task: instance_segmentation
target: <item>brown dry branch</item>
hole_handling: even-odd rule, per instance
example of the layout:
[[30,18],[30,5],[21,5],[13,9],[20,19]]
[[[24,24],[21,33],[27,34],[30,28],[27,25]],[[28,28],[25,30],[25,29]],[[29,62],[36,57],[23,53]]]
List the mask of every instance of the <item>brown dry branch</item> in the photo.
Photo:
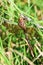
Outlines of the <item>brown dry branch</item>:
[[34,57],[33,50],[33,49],[30,43],[25,39],[24,40],[27,44],[30,50],[30,52],[32,56],[33,57]]

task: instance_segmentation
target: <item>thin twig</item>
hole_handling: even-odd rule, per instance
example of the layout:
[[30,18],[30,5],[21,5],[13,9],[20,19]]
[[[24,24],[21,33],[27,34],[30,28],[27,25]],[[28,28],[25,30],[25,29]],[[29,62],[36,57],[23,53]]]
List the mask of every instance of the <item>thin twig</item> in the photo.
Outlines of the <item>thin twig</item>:
[[37,47],[39,46],[35,45],[36,49],[38,50],[41,55],[42,56],[43,56],[43,52],[41,52],[41,50]]
[[41,51],[35,43],[35,46],[39,53],[41,53],[37,56],[38,57],[34,59],[33,62],[34,62],[38,59],[39,59],[40,56],[43,56],[43,52],[41,52]]
[[40,59],[38,58],[42,55],[40,54],[37,56],[38,57],[33,60],[34,63],[37,59]]
[[27,44],[30,50],[30,52],[32,56],[33,57],[34,57],[33,50],[33,49],[30,43],[25,39],[24,40]]

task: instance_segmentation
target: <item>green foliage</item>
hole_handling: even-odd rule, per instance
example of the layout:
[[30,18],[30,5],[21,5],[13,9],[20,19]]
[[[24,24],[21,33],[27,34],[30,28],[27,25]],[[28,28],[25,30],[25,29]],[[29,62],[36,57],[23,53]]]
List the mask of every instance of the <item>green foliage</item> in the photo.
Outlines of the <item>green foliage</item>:
[[[40,53],[43,52],[43,12],[42,14],[43,10],[43,0],[31,0],[33,1],[29,0],[1,0],[0,3],[0,65],[43,65],[43,55],[41,55],[41,57],[37,59],[36,58],[41,54],[39,53],[43,54],[43,53]],[[25,31],[18,25],[20,17],[21,17],[20,14],[24,15],[26,17],[31,19],[31,21],[24,20],[25,25],[26,27],[26,31]],[[34,6],[36,6],[36,10],[35,7]],[[38,47],[35,46],[36,44],[37,46]],[[37,13],[36,11],[37,8]],[[38,51],[40,50],[41,52]],[[40,13],[39,11],[40,9]],[[40,16],[40,20],[39,18]],[[30,43],[30,47],[29,45]],[[31,53],[32,52],[34,53]]]

